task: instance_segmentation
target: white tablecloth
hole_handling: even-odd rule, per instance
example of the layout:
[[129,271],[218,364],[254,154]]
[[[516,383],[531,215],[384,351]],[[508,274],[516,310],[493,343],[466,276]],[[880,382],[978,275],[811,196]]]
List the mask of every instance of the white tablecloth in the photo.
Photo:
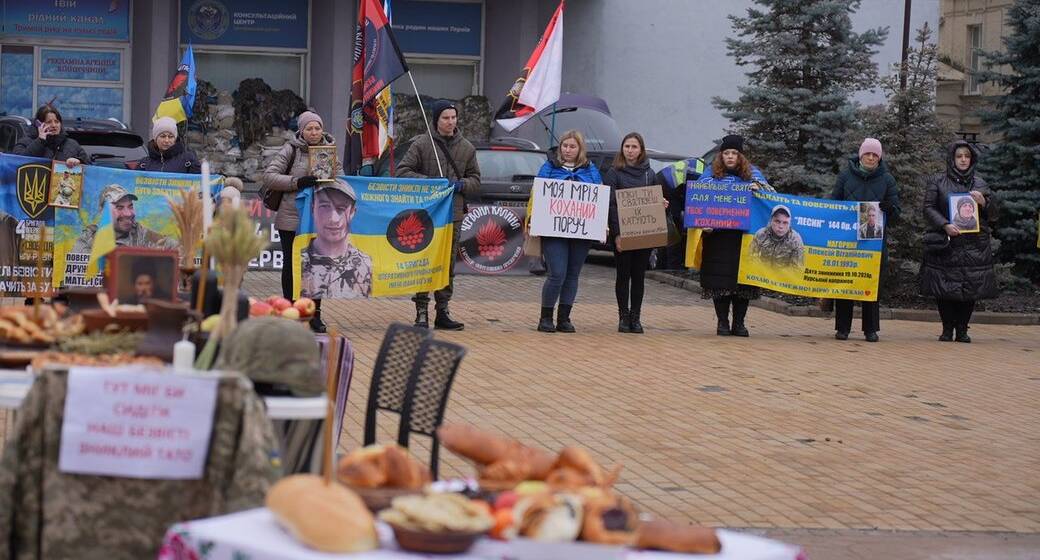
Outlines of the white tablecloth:
[[168,531],[159,558],[165,560],[197,559],[216,560],[373,560],[431,558],[467,560],[475,559],[546,560],[621,559],[636,560],[805,560],[798,547],[759,537],[723,530],[717,531],[723,550],[717,555],[685,555],[659,552],[641,551],[582,543],[544,544],[523,539],[505,542],[482,538],[466,555],[422,555],[400,551],[396,546],[391,529],[381,522],[378,526],[382,548],[375,551],[345,555],[321,553],[305,548],[279,527],[272,514],[265,507],[234,514],[175,525]]

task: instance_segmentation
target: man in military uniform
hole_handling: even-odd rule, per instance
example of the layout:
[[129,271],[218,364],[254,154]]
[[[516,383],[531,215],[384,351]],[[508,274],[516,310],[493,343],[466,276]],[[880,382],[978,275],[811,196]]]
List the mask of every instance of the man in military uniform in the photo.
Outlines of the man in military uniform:
[[314,195],[313,216],[316,236],[301,253],[301,296],[319,299],[325,297],[338,298],[370,297],[372,289],[372,258],[350,244],[350,227],[356,211],[356,194],[350,185],[339,178],[315,191]]
[[774,268],[780,267],[804,268],[804,244],[799,234],[791,228],[791,211],[785,206],[779,205],[773,208],[769,224],[762,228],[755,234],[751,244],[751,256]]
[[877,203],[861,202],[861,206],[866,205],[866,220],[859,228],[859,239],[883,239],[883,231],[882,224],[878,221],[879,208]]
[[[166,249],[176,249],[180,246],[177,240],[148,229],[137,222],[134,202],[139,198],[118,184],[110,184],[103,189],[100,199],[100,208],[104,210],[104,204],[108,203],[112,205],[112,216],[117,246],[127,246]],[[98,228],[96,224],[86,226],[69,253],[90,254]]]

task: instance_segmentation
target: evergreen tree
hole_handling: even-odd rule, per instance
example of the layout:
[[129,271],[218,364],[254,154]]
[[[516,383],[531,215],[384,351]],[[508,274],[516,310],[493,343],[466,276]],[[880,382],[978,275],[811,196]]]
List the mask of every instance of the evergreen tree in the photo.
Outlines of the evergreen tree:
[[749,84],[738,89],[742,95],[735,102],[714,97],[713,102],[733,124],[732,131],[746,136],[756,164],[760,166],[769,180],[785,191],[818,195],[828,191],[832,185],[844,152],[844,140],[856,121],[856,107],[850,98],[854,92],[877,85],[877,68],[871,57],[887,35],[887,28],[872,29],[860,34],[853,33],[850,15],[860,6],[860,0],[755,0],[760,7],[749,8],[745,17],[729,16],[740,39],[726,39],[727,49],[738,65],[754,67],[748,74]]
[[999,255],[1002,262],[1015,262],[1014,272],[1040,282],[1040,256],[1037,249],[1037,213],[1040,208],[1040,3],[1035,0],[1017,0],[1008,10],[1006,22],[1012,32],[1003,39],[1005,52],[982,53],[987,69],[978,73],[980,81],[996,84],[1006,92],[1003,96],[996,98],[993,109],[982,113],[983,121],[992,132],[1003,136],[985,155],[982,161],[983,176],[999,194],[1001,215],[996,234],[1001,241]]
[[[921,205],[928,178],[945,170],[945,148],[952,137],[952,131],[940,122],[935,111],[935,97],[938,62],[937,46],[932,41],[932,31],[927,24],[918,29],[905,64],[894,65],[890,74],[881,80],[881,88],[887,99],[886,106],[869,108],[861,113],[862,125],[849,139],[848,148],[854,155],[863,137],[877,137],[884,146],[884,160],[900,188],[901,221],[888,228],[889,249],[894,258],[920,262],[921,237],[925,228]],[[901,89],[900,72],[906,73],[906,87]]]

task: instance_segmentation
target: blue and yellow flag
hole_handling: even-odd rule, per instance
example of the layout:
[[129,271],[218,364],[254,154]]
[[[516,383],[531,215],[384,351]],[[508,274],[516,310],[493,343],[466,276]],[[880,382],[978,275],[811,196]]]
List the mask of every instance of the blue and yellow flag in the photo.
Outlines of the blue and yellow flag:
[[175,74],[167,88],[163,101],[159,104],[153,117],[153,122],[164,116],[170,117],[179,123],[186,120],[192,116],[196,93],[196,79],[195,75],[196,69],[192,47],[190,43],[184,54]]
[[448,285],[452,251],[453,222],[452,217],[453,190],[446,179],[422,179],[348,176],[299,192],[296,201],[301,221],[293,244],[294,298],[349,298],[397,296],[440,289]]
[[98,274],[100,267],[101,259],[116,248],[116,238],[111,207],[112,205],[106,202],[103,210],[101,219],[98,224],[91,248],[90,256],[86,268],[86,277],[89,279],[93,278]]

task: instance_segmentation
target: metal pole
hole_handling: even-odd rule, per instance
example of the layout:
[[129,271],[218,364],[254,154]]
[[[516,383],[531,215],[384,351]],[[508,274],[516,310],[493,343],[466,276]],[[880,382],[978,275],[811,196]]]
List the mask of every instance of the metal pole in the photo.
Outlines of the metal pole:
[[911,6],[911,0],[905,0],[902,42],[902,49],[900,73],[900,91],[906,90],[907,74],[907,68],[910,32]]
[[428,119],[413,77],[410,69],[407,73],[413,86],[413,90],[415,93],[425,125],[427,129],[437,164],[439,175],[443,178],[445,177],[439,158],[439,154],[437,148]]

